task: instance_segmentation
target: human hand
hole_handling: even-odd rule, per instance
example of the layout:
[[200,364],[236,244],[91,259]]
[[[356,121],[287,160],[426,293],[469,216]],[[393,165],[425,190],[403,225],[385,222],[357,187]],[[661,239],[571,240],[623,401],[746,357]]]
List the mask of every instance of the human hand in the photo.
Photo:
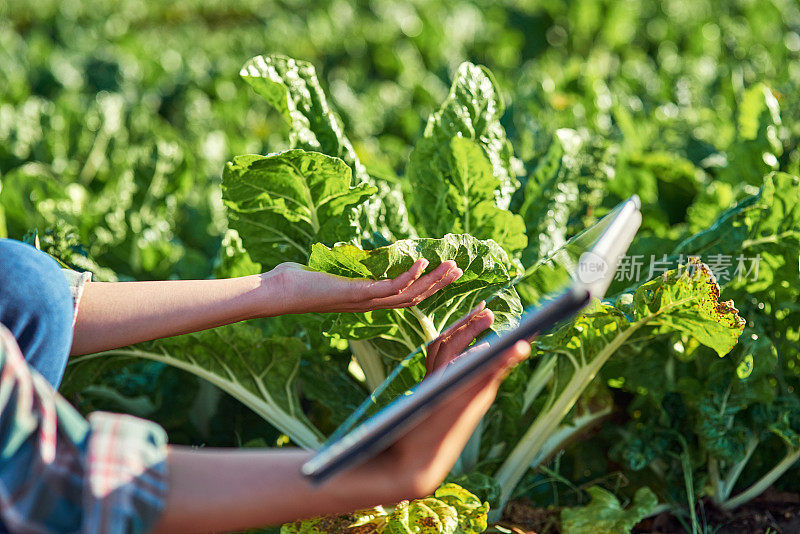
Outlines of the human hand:
[[[510,369],[530,355],[530,344],[522,339],[499,358],[485,373],[466,384],[445,403],[441,403],[427,416],[382,454],[370,460],[358,469],[358,476],[388,502],[403,499],[416,498],[429,495],[437,488],[454,464],[480,420],[493,402],[500,384]],[[492,312],[481,303],[470,315],[449,329],[428,348],[428,374],[446,366],[457,358],[473,350],[479,349],[480,345],[464,352],[475,337],[491,325],[494,318]]]
[[[267,450],[193,449],[172,446],[168,457],[170,481],[166,507],[154,532],[236,531],[268,524],[277,524],[308,517],[338,513],[430,495],[447,475],[481,418],[492,403],[502,379],[511,367],[525,358],[531,350],[528,342],[520,341],[505,353],[483,374],[463,386],[419,422],[384,452],[320,485],[313,484],[301,474],[301,467],[314,455],[313,451],[285,448]],[[462,354],[476,336],[491,325],[494,316],[481,305],[466,318],[446,332],[441,339],[429,347],[430,372],[441,369]]]
[[[452,260],[443,262],[429,273],[422,275],[428,264],[428,260],[420,259],[415,262],[409,270],[392,279],[381,280],[355,279],[314,271],[298,263],[282,263],[269,272],[262,275],[262,284],[274,290],[271,294],[280,296],[280,314],[316,312],[362,312],[379,309],[408,307],[419,303],[426,298],[459,278],[463,273]],[[268,303],[273,308],[275,303]]]

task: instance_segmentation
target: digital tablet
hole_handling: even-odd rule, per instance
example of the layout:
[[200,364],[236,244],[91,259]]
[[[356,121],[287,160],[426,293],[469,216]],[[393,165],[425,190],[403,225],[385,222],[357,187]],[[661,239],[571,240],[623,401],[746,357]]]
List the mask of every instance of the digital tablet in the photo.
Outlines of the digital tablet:
[[302,466],[301,473],[316,483],[321,483],[341,471],[363,462],[384,450],[406,432],[413,425],[462,386],[486,371],[497,358],[519,340],[532,338],[576,314],[594,298],[602,298],[611,283],[620,260],[629,247],[641,223],[640,203],[638,197],[634,196],[618,206],[595,227],[577,259],[574,249],[562,258],[551,258],[560,269],[551,271],[554,276],[568,275],[566,287],[559,293],[545,296],[540,304],[525,311],[516,327],[497,334],[491,334],[480,340],[486,347],[465,354],[447,366],[432,373],[412,389],[346,433],[337,433]]

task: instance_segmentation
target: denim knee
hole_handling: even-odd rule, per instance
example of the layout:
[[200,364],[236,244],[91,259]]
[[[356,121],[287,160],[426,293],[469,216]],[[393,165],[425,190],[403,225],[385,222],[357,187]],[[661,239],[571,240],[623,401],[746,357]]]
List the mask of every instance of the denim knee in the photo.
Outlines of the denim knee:
[[9,239],[0,239],[0,322],[12,332],[26,360],[56,388],[62,378],[72,341],[73,304],[68,284],[57,263],[46,254],[29,245]]

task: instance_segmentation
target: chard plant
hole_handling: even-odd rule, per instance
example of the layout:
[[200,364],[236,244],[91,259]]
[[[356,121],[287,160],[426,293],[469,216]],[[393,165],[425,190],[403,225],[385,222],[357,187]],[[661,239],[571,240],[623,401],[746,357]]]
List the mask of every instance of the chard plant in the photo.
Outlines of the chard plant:
[[[691,249],[710,257],[717,256],[760,258],[758,276],[730,276],[722,283],[726,294],[733,295],[746,323],[741,343],[723,360],[677,336],[660,346],[645,366],[633,354],[619,359],[606,369],[608,376],[626,377],[617,387],[636,394],[629,408],[639,413],[636,422],[625,426],[612,453],[629,468],[634,479],[650,473],[651,486],[659,489],[665,500],[674,502],[687,499],[674,477],[690,470],[691,485],[723,509],[734,509],[758,496],[796,464],[800,456],[798,401],[795,391],[797,373],[793,371],[797,356],[796,302],[799,296],[797,285],[788,283],[797,267],[792,260],[800,254],[800,213],[796,204],[800,196],[800,179],[787,174],[773,173],[764,177],[761,189],[720,214],[709,227],[680,242],[675,249],[676,255]],[[639,346],[639,355],[647,349]]]
[[478,499],[475,495],[455,484],[447,483],[438,488],[432,496],[411,501],[402,501],[394,506],[380,506],[334,517],[321,517],[284,524],[281,529],[281,534],[322,534],[333,533],[342,534],[355,531],[364,533],[385,534],[479,534],[487,528],[487,515],[489,504]]

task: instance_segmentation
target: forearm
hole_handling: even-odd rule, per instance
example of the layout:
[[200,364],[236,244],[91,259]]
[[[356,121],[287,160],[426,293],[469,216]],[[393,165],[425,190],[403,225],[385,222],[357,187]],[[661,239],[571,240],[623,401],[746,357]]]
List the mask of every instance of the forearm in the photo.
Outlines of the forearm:
[[86,284],[78,311],[71,354],[86,354],[120,347],[139,342],[202,330],[250,318],[309,312],[357,312],[414,305],[459,277],[462,273],[451,260],[443,262],[429,273],[422,275],[428,260],[417,260],[409,270],[393,279],[377,281],[366,279],[350,279],[313,271],[302,265],[290,263],[281,264],[265,274],[219,280],[98,283],[91,282]]
[[172,447],[168,458],[170,486],[166,507],[155,532],[176,534],[194,532],[225,532],[261,526],[274,525],[319,515],[350,512],[356,509],[390,503],[404,497],[415,497],[403,494],[405,484],[396,480],[388,481],[389,477],[371,476],[363,469],[355,469],[321,486],[314,486],[300,475],[300,467],[312,453],[296,449],[279,451],[207,450],[192,450],[181,447]]
[[95,282],[86,283],[76,321],[71,354],[87,354],[124,346],[139,342],[193,332],[259,316],[266,316],[279,313],[278,305],[281,301],[280,288],[265,292],[268,277],[258,275],[230,279],[212,280],[101,283]]

